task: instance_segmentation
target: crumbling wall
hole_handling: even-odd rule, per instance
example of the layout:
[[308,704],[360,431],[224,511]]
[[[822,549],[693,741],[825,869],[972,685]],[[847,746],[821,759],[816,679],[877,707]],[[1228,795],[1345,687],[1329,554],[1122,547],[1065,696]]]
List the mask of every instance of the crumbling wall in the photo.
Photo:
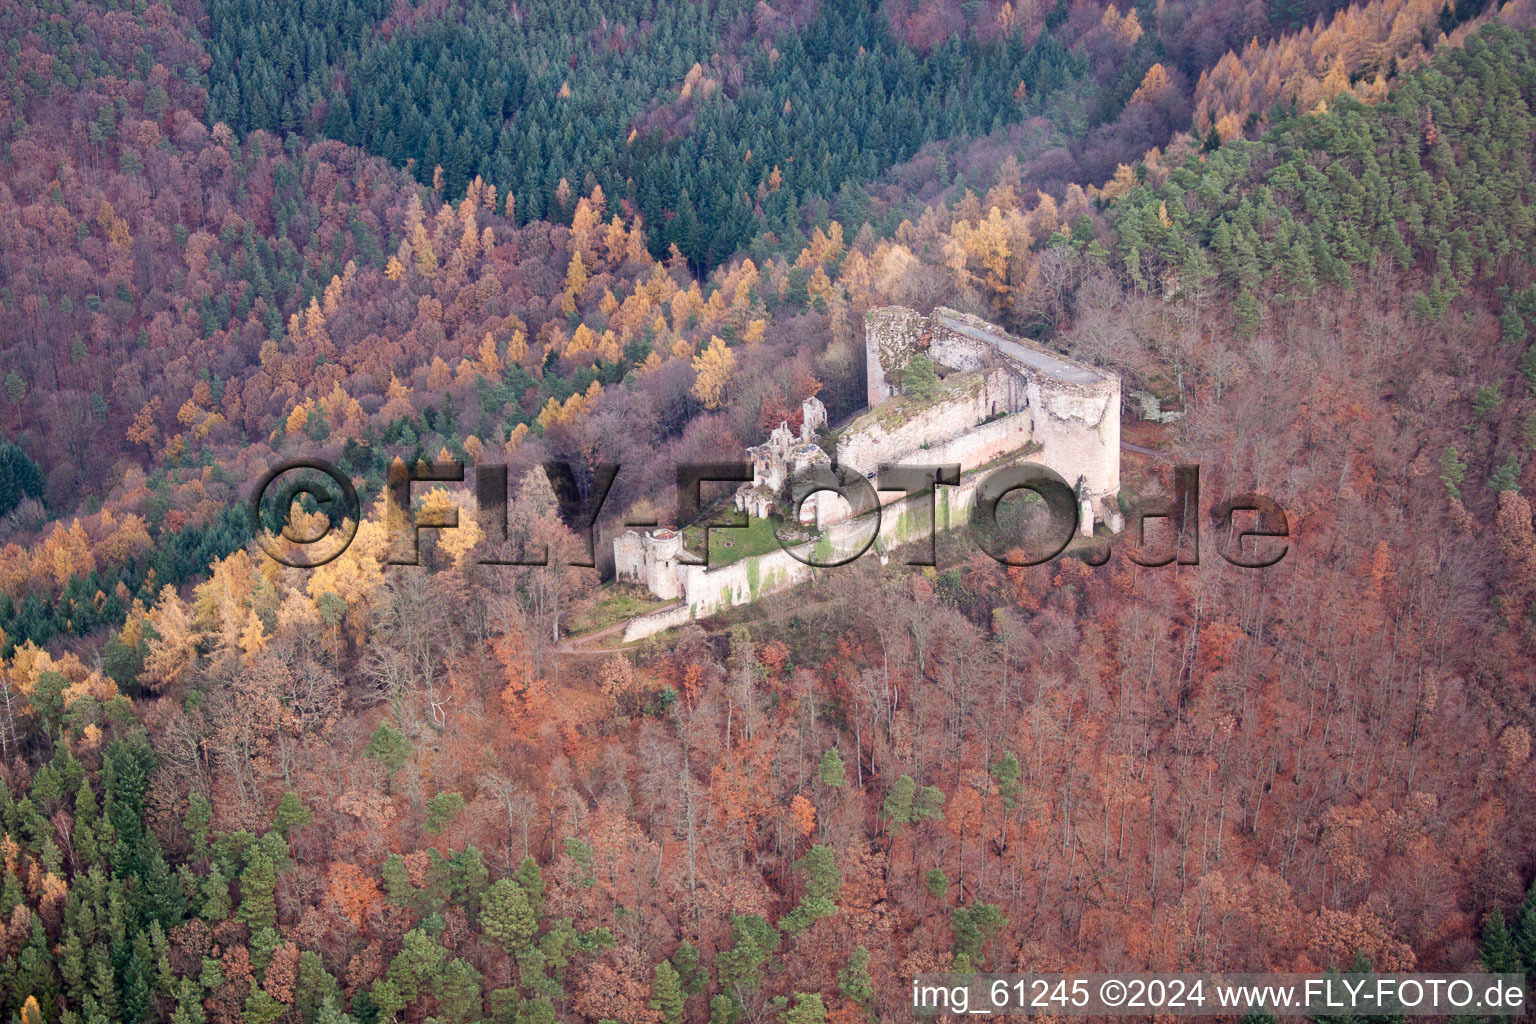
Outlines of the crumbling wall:
[[648,583],[645,573],[643,541],[641,536],[636,530],[627,530],[613,541],[614,567],[616,577],[639,583]]
[[[939,487],[939,530],[962,524],[984,469],[1011,457],[1047,465],[1074,488],[1082,480],[1088,509],[1118,530],[1121,384],[1117,375],[1088,367],[1002,331],[996,325],[941,307],[928,317],[901,307],[886,307],[866,313],[867,394],[871,412],[854,423],[838,442],[838,463],[871,478],[882,465],[961,464],[963,474],[959,488]],[[631,622],[625,640],[640,639],[694,618],[711,615],[803,581],[819,571],[781,550],[711,569],[676,562],[680,539],[660,531],[646,538],[638,562],[632,538],[615,544],[615,568],[632,576],[642,572],[652,591],[662,597],[682,596],[683,604]],[[981,371],[968,380],[946,379],[946,393],[930,406],[881,406],[900,392],[896,381],[913,353],[926,352],[937,363],[960,371]],[[926,500],[896,497],[884,508],[876,549],[920,538],[928,532]],[[841,542],[867,527],[862,519],[841,521],[824,528],[822,541],[804,544],[806,555],[827,537]],[[804,440],[811,436],[814,408],[807,401]]]
[[[1027,407],[1033,418],[1031,439],[1042,449],[1035,458],[1075,486],[1082,477],[1091,501],[1105,519],[1116,511],[1119,485],[1121,384],[1117,375],[1085,366],[1024,339],[1015,338],[979,317],[938,306],[926,317],[900,306],[871,311],[866,320],[878,336],[867,339],[871,354],[871,406],[879,405],[874,395],[899,392],[891,383],[890,366],[903,366],[913,351],[924,350],[936,363],[962,371],[1002,365],[1004,375],[1025,391],[1026,398],[1008,405],[1010,411]],[[950,443],[962,413],[945,410],[930,424],[916,422],[898,439],[883,437],[873,430],[868,438],[849,438],[846,457],[839,447],[840,458],[867,471],[874,464],[895,461],[928,444],[928,456],[938,442]],[[876,368],[886,374],[875,387]],[[977,446],[978,454],[987,450],[985,443]]]
[[1118,494],[1120,459],[1120,386],[1117,378],[1108,377],[1103,384],[1090,388],[1076,388],[1038,376],[1029,382],[1030,408],[1034,415],[1033,436],[1041,448],[1039,460],[1075,487],[1080,477],[1084,479],[1089,496],[1107,512]]
[[1028,447],[1033,440],[1031,411],[1026,410],[970,427],[944,441],[912,443],[912,438],[901,433],[889,434],[879,430],[866,431],[849,438],[846,448],[840,444],[838,452],[840,464],[846,465],[869,478],[882,466],[958,464],[966,472]]
[[1001,328],[977,317],[944,307],[937,307],[926,321],[926,331],[930,336],[928,354],[931,359],[945,366],[963,370],[975,369],[998,361],[997,350],[985,342],[951,330],[945,323],[946,319],[982,332],[1000,332]]
[[691,608],[684,602],[631,620],[626,627],[623,637],[625,643],[635,642],[687,623],[693,619]]
[[[687,566],[682,570],[683,605],[662,609],[632,621],[625,630],[625,642],[643,639],[698,618],[708,617],[809,580],[817,573],[848,571],[848,567],[818,568],[806,564],[788,551],[780,549],[718,567]],[[963,475],[959,486],[938,488],[934,497],[934,512],[930,519],[927,496],[910,499],[900,496],[882,508],[877,538],[862,558],[883,557],[884,551],[927,537],[931,529],[945,531],[966,526],[977,488],[987,473],[975,472]],[[834,545],[849,544],[869,529],[863,517],[833,525],[825,534]],[[794,546],[802,558],[813,556],[819,545],[825,547],[829,541],[823,539]]]
[[898,305],[868,310],[865,315],[865,335],[867,370],[867,405],[872,408],[900,393],[900,375],[911,355],[926,348],[925,336],[928,332],[928,319],[914,311]]
[[[837,442],[838,463],[867,476],[882,466],[907,462],[935,462],[932,450],[955,443],[993,417],[1007,416],[1023,407],[1027,396],[1018,378],[1000,368],[988,374],[980,375],[947,393],[944,398],[925,407],[897,407],[882,415],[879,411],[857,420]],[[969,458],[960,460],[967,469],[978,463]],[[971,447],[960,443],[955,450],[966,451]]]

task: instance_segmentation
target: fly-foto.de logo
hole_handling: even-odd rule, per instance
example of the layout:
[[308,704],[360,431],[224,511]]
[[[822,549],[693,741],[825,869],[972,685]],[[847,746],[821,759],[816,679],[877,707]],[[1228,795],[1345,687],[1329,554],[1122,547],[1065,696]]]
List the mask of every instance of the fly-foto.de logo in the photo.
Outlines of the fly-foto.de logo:
[[[774,535],[783,551],[810,566],[829,569],[856,561],[881,537],[881,522],[898,507],[920,525],[902,539],[912,547],[906,564],[933,566],[945,489],[961,489],[968,495],[963,520],[976,546],[1004,566],[1028,566],[1051,561],[1069,550],[1092,566],[1107,563],[1113,542],[1127,545],[1130,560],[1145,567],[1199,564],[1201,541],[1200,476],[1197,464],[1175,466],[1173,495],[1131,502],[1118,538],[1080,536],[1084,512],[1080,494],[1050,467],[1028,462],[1000,466],[963,483],[960,465],[889,465],[868,477],[843,467],[813,465],[790,477],[788,513]],[[273,466],[253,489],[247,506],[259,547],[272,558],[289,567],[316,568],[338,558],[354,541],[363,509],[356,489],[343,470],[321,459],[295,459]],[[467,467],[457,460],[420,461],[409,467],[399,459],[389,468],[383,493],[388,539],[386,565],[418,565],[420,530],[456,530],[460,525],[457,507],[413,507],[413,485],[464,482]],[[1265,569],[1279,563],[1289,550],[1289,521],[1282,507],[1265,495],[1245,492],[1207,508],[1207,528],[1219,538],[1218,555],[1230,565]],[[595,530],[620,467],[609,463],[596,466],[583,496],[569,463],[548,461],[541,466],[554,489],[561,518],[581,541],[579,552],[561,563],[578,567],[595,567]],[[708,566],[711,532],[747,529],[747,523],[703,518],[702,485],[750,482],[754,476],[749,462],[684,463],[677,467],[675,521],[702,534],[702,550],[680,550],[682,564]],[[477,519],[488,545],[473,561],[487,565],[547,566],[552,563],[547,548],[537,545],[514,556],[505,554],[508,538],[508,468],[500,463],[474,466]],[[835,543],[811,543],[801,525],[814,521],[806,511],[814,499],[824,509],[839,497]],[[1001,515],[1006,500],[1017,494],[1030,509],[1026,517]],[[314,513],[297,520],[291,513],[295,502]],[[656,527],[656,521],[620,523],[624,527]]]

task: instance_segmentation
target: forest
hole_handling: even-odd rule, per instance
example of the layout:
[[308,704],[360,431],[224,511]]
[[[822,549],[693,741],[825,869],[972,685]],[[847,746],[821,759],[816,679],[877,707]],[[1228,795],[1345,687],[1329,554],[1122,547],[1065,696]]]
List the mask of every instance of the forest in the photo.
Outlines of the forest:
[[[279,3],[213,3],[209,114],[240,130],[311,128],[413,168],[424,185],[439,175],[448,195],[460,196],[473,176],[503,186],[499,211],[518,221],[572,218],[575,200],[597,185],[646,225],[646,245],[658,256],[675,244],[696,270],[712,268],[757,238],[794,236],[800,205],[814,195],[836,203],[841,214],[860,203],[859,186],[934,140],[991,130],[1023,116],[1029,96],[1049,96],[1082,77],[1081,63],[1049,33],[1026,47],[1022,27],[989,42],[965,44],[958,35],[925,56],[896,39],[888,21],[859,0],[830,0],[804,25],[775,31],[782,18],[737,4],[676,4],[653,14],[653,3],[553,6],[512,20],[493,5],[473,4],[442,17],[419,15],[382,36],[368,32],[380,20],[350,4],[335,12],[341,25],[315,26],[295,8],[279,18]],[[254,51],[271,57],[253,65],[239,58]],[[340,39],[313,38],[339,27]],[[614,83],[629,103],[615,103]]]
[[[1097,0],[523,3],[215,0],[0,0],[0,1019],[21,1024],[483,1024],[836,1024],[909,1019],[910,976],[938,970],[1536,971],[1532,663],[1536,637],[1536,211],[1536,11],[1527,0],[1104,4]],[[1183,413],[1171,424],[1125,419],[1126,436],[1160,456],[1125,455],[1121,489],[1129,503],[1169,493],[1174,462],[1197,462],[1209,500],[1260,490],[1287,510],[1292,551],[1271,569],[1080,560],[1009,568],[949,535],[931,569],[865,559],[801,588],[637,646],[577,642],[645,598],[612,582],[602,548],[625,518],[668,518],[676,463],[736,458],[816,394],[838,420],[864,405],[863,313],[889,303],[970,311],[1090,363]],[[444,457],[511,468],[510,537],[570,555],[582,544],[540,464],[564,461],[583,490],[603,464],[623,465],[599,527],[599,568],[485,566],[474,492],[465,486],[418,487],[423,510],[458,509],[461,528],[423,537],[421,566],[388,565],[381,496],[390,464]],[[368,509],[346,554],[317,570],[287,569],[261,552],[243,501],[268,467],[294,456],[331,460],[354,480]]]

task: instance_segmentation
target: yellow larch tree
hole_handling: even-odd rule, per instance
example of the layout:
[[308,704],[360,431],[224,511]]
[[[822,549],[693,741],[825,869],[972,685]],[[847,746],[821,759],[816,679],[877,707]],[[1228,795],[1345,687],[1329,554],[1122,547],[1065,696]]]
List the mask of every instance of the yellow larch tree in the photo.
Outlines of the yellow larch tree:
[[477,350],[478,370],[488,378],[494,380],[499,379],[503,367],[494,338],[490,332],[486,332]]
[[154,688],[163,688],[180,682],[195,665],[197,658],[197,645],[200,637],[186,608],[173,587],[168,586],[161,589],[155,605],[148,613],[146,618],[153,631],[144,665],[144,675]]
[[509,436],[504,445],[504,450],[509,454],[516,450],[523,442],[526,438],[529,432],[529,427],[525,424],[519,424],[509,432]]
[[[356,643],[364,642],[366,628],[376,596],[383,591],[385,581],[383,570],[389,542],[383,495],[359,523],[353,541],[342,554],[310,572],[305,582],[305,593],[317,613],[321,597],[328,593],[340,598],[347,606],[345,617]],[[315,613],[306,611],[305,618],[309,618]]]
[[159,430],[156,421],[163,409],[163,400],[158,395],[145,402],[135,417],[127,432],[127,438],[131,443],[144,445],[152,449],[158,441]]
[[432,276],[438,271],[438,261],[429,236],[423,224],[418,224],[415,231],[410,240],[411,249],[418,269],[424,276]]
[[704,301],[697,281],[693,281],[686,290],[679,290],[673,293],[670,300],[672,319],[672,331],[679,333],[689,328],[691,320],[704,309]]
[[812,299],[819,299],[824,303],[830,302],[833,291],[833,284],[823,268],[819,263],[813,271],[807,284],[808,296]]
[[638,265],[644,265],[651,262],[651,256],[646,244],[645,235],[640,223],[637,219],[629,230],[625,253],[625,259]]
[[343,283],[340,275],[334,275],[324,290],[322,310],[324,317],[333,316],[339,310],[343,287]]
[[612,265],[618,265],[624,261],[629,244],[629,234],[620,216],[615,214],[605,229],[603,239],[603,246],[608,262]]
[[1164,65],[1159,62],[1153,64],[1145,74],[1142,81],[1132,97],[1132,102],[1140,100],[1150,100],[1171,86],[1171,80]]
[[290,411],[285,422],[285,431],[288,436],[295,436],[302,433],[306,425],[309,412],[313,405],[313,400],[308,399],[298,404]]
[[595,344],[597,337],[594,331],[583,322],[578,325],[564,351],[564,355],[577,355],[591,351]]
[[75,518],[67,529],[62,523],[55,523],[53,530],[44,542],[42,554],[46,560],[46,568],[60,589],[66,586],[73,575],[87,576],[97,568],[89,539],[80,520]]
[[528,350],[526,335],[523,330],[515,330],[507,346],[507,362],[514,364],[519,364],[527,358]]
[[697,375],[692,392],[708,409],[719,409],[724,401],[725,392],[734,371],[736,363],[734,354],[720,337],[711,335],[709,344],[692,362]]
[[826,263],[836,258],[841,252],[844,246],[842,225],[838,222],[833,220],[825,233],[819,226],[814,229],[810,241],[797,258],[796,265],[802,269],[809,270],[813,265]]
[[480,249],[479,235],[471,212],[471,220],[465,224],[461,233],[457,253],[463,261],[468,262],[473,260],[479,255]]
[[434,531],[439,549],[449,556],[456,567],[462,567],[469,554],[480,542],[482,534],[479,524],[476,505],[471,495],[458,491],[450,492],[442,487],[435,487],[422,496],[422,511],[429,515],[437,516],[451,509],[456,509],[458,525],[454,528]]
[[1129,194],[1138,185],[1134,169],[1124,163],[1120,163],[1117,167],[1114,177],[1098,191],[1100,196],[1107,202],[1113,202]]
[[585,290],[588,279],[588,275],[579,251],[574,247],[568,264],[565,281],[565,289],[561,304],[562,311],[569,314],[575,311],[577,301]]

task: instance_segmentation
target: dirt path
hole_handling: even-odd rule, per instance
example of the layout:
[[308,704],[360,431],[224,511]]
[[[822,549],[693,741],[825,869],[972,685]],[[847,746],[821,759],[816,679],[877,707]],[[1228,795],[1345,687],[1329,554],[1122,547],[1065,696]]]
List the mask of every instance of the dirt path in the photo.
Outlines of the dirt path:
[[[563,640],[555,647],[555,654],[596,654],[621,652],[627,647],[592,647],[586,646],[591,642],[623,631],[636,619],[644,616],[635,616],[599,630]],[[673,602],[644,614],[653,614],[676,607],[681,602]]]
[[[633,645],[614,647],[595,647],[587,646],[589,642],[611,635],[627,627],[634,619],[632,618],[597,631],[563,641],[554,649],[557,654],[591,655],[598,654],[626,653],[634,650]],[[849,598],[845,595],[826,599],[807,605],[797,605],[777,610],[750,620],[753,625],[808,613],[831,605],[844,603]],[[675,607],[676,602],[656,611]]]
[[1130,442],[1121,440],[1120,446],[1122,450],[1137,454],[1161,459],[1167,461],[1172,461],[1174,457],[1167,453]]

